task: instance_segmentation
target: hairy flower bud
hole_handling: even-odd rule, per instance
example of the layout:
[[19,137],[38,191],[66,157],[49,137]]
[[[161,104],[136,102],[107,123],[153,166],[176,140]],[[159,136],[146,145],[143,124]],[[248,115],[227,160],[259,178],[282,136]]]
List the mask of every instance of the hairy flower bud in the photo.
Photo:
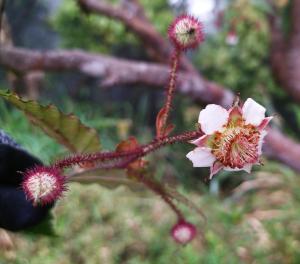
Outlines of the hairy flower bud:
[[203,28],[202,23],[195,18],[195,17],[188,15],[183,15],[178,17],[174,21],[170,26],[168,31],[169,37],[173,44],[178,48],[182,50],[185,50],[191,48],[196,48],[204,39]]
[[66,189],[65,184],[66,180],[64,176],[60,174],[60,171],[55,168],[39,166],[26,172],[24,175],[24,180],[22,184],[23,189],[28,199],[32,201],[34,205],[39,204],[48,204],[53,202],[60,198],[62,194]]
[[196,227],[194,225],[183,220],[179,220],[172,228],[171,230],[171,234],[174,240],[178,243],[182,244],[186,244],[193,240],[195,237],[197,233]]

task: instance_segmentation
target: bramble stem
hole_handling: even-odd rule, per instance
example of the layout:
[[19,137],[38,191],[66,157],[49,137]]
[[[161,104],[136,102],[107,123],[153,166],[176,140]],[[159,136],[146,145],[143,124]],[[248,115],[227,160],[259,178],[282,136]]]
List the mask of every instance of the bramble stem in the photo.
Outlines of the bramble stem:
[[165,104],[166,111],[165,118],[165,125],[167,124],[167,120],[172,106],[172,101],[176,85],[177,74],[179,63],[180,56],[181,54],[181,50],[179,49],[175,49],[175,52],[172,58],[171,67],[170,78],[167,92],[167,96]]
[[[180,58],[181,54],[181,50],[177,48],[176,48],[173,55],[172,54],[171,62],[169,79],[167,87],[166,95],[166,99],[164,105],[162,109],[164,109],[164,115],[162,116],[162,120],[161,127],[162,129],[167,127],[168,118],[172,107],[172,102],[174,93],[176,86],[177,73],[178,71]],[[159,137],[159,133],[162,131],[157,131],[157,137]]]
[[161,139],[156,139],[145,145],[138,146],[138,147],[132,150],[119,152],[115,151],[109,152],[99,152],[88,154],[78,154],[56,161],[53,166],[60,169],[70,167],[74,165],[78,165],[85,162],[101,162],[110,161],[118,159],[125,159],[125,160],[106,168],[126,168],[128,164],[129,164],[135,160],[144,156],[151,152],[156,150],[161,147],[178,142],[183,142],[195,139],[202,135],[202,133],[198,131],[193,131],[191,132],[186,132],[182,134],[169,137],[159,138]]
[[177,215],[178,219],[184,219],[184,217],[182,213],[168,196],[163,187],[152,180],[143,176],[142,174],[138,173],[134,174],[137,178],[137,180],[144,184],[144,185],[150,189],[155,193],[159,195],[169,206],[174,212]]

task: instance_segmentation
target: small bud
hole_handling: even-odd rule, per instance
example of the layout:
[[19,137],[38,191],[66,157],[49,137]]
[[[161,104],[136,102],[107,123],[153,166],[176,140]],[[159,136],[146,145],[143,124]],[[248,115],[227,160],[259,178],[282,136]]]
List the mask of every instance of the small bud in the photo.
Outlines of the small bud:
[[32,201],[34,205],[40,204],[45,205],[53,202],[60,198],[62,194],[66,189],[65,185],[66,181],[65,176],[61,175],[59,170],[55,168],[39,166],[25,172],[24,176],[24,180],[22,184],[22,187],[28,199]]
[[226,43],[231,46],[234,46],[238,44],[239,40],[239,39],[236,33],[234,32],[236,31],[232,31],[228,32],[228,33],[226,37]]
[[204,39],[203,28],[202,23],[195,18],[195,17],[188,15],[183,15],[178,17],[174,21],[170,26],[168,31],[169,37],[173,44],[178,48],[182,50],[185,50],[191,48],[196,48]]
[[194,225],[183,220],[179,220],[172,228],[171,230],[171,234],[174,240],[178,243],[182,244],[186,244],[193,240],[195,238],[197,231],[195,226]]

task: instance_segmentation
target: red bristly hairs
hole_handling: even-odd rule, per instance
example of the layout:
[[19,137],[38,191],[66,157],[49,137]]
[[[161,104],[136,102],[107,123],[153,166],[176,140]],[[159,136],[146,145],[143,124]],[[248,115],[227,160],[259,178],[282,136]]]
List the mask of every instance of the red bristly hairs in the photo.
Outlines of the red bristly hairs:
[[[127,169],[128,175],[133,178],[142,183],[148,188],[157,194],[167,203],[177,216],[178,220],[176,225],[172,228],[172,236],[176,241],[184,244],[192,240],[196,233],[196,228],[191,224],[184,220],[184,216],[173,202],[171,197],[166,191],[163,186],[151,177],[145,175],[144,165],[132,166],[136,161],[140,161],[142,157],[164,146],[173,144],[177,142],[187,142],[196,139],[203,135],[202,131],[185,132],[181,134],[173,136],[169,136],[174,126],[172,123],[168,124],[169,114],[172,108],[173,97],[176,85],[176,79],[182,52],[190,48],[196,48],[203,40],[202,24],[194,17],[187,15],[182,15],[175,20],[171,25],[168,32],[169,38],[174,48],[173,54],[171,58],[170,73],[167,87],[166,98],[164,105],[158,113],[156,121],[156,138],[147,144],[139,145],[134,139],[129,145],[134,141],[133,145],[129,147],[121,147],[109,152],[98,152],[87,154],[76,154],[56,161],[52,166],[42,168],[34,169],[25,173],[25,181],[23,185],[25,191],[29,199],[43,204],[53,202],[61,196],[63,190],[65,190],[65,183],[67,177],[62,176],[61,172],[65,169],[77,165],[88,164],[92,164],[94,169]],[[44,185],[41,190],[37,186],[41,181]],[[49,190],[45,190],[49,184]]]
[[167,87],[165,104],[158,113],[156,121],[156,138],[166,136],[173,130],[174,126],[173,124],[168,124],[168,119],[172,106],[173,97],[176,86],[177,73],[179,68],[181,54],[188,49],[195,49],[204,40],[203,27],[200,21],[193,17],[189,15],[181,15],[174,20],[169,27],[168,34],[170,41],[173,45],[174,49],[171,58],[170,74]]
[[[53,167],[57,168],[62,169],[76,165],[80,165],[81,163],[88,162],[100,162],[109,161],[117,159],[129,159],[128,163],[130,163],[137,159],[142,157],[166,145],[173,144],[177,142],[185,142],[190,141],[197,138],[203,134],[202,132],[198,131],[194,131],[190,132],[186,132],[179,135],[172,136],[168,137],[164,137],[159,139],[155,139],[149,143],[145,145],[141,145],[136,148],[132,150],[124,151],[120,152],[116,151],[106,152],[99,152],[88,154],[78,154],[59,160],[54,163]],[[123,168],[127,166],[125,165],[123,166],[118,166],[118,168]]]
[[166,99],[164,105],[159,112],[157,116],[156,123],[156,138],[159,138],[165,136],[169,134],[173,128],[173,125],[171,124],[168,126],[167,124],[170,111],[171,111],[174,92],[176,87],[176,83],[177,75],[180,59],[181,54],[181,50],[176,48],[173,55],[172,55],[170,68],[171,68],[169,79],[166,92]]

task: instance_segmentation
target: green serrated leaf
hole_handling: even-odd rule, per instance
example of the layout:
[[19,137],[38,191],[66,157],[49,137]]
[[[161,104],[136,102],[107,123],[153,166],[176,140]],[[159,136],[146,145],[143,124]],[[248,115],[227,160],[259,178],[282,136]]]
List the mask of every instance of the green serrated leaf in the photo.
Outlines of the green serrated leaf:
[[35,101],[22,99],[17,95],[10,92],[0,91],[0,96],[9,102],[25,113],[25,114],[32,123],[44,130],[46,134],[55,139],[61,144],[65,146],[69,151],[78,153],[100,151],[100,143],[97,131],[82,124],[78,117],[72,114],[65,114],[58,110],[57,106],[51,105],[44,106]]
[[128,179],[126,172],[126,170],[122,169],[112,169],[108,170],[102,169],[89,169],[91,170],[86,170],[78,173],[74,173],[70,175],[67,176],[71,182],[77,182],[81,183],[86,184],[96,183],[101,185],[110,189],[114,189],[119,187],[120,186],[126,186],[131,190],[135,192],[138,191],[144,190],[144,189],[143,185],[133,180]]

